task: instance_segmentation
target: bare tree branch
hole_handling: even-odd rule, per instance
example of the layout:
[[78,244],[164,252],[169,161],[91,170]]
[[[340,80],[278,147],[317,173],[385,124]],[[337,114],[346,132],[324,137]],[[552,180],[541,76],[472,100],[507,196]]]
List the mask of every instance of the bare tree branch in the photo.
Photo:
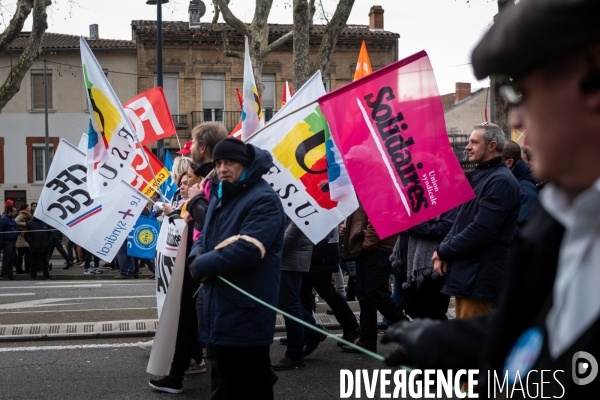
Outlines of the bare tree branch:
[[245,36],[251,36],[247,25],[242,21],[236,17],[231,11],[228,6],[230,0],[213,0],[219,7],[226,23],[231,27],[235,29],[240,33]]
[[293,34],[294,32],[295,31],[291,30],[273,42],[268,45],[265,51],[265,56],[277,48],[286,43],[291,39],[293,38]]
[[51,4],[51,0],[34,0],[33,7],[33,25],[28,44],[19,58],[17,62],[12,68],[6,80],[0,89],[0,109],[1,111],[4,107],[20,89],[22,80],[31,66],[42,50],[42,38],[48,26],[46,8]]
[[313,73],[320,69],[323,75],[330,62],[338,38],[345,26],[353,6],[355,0],[339,0],[336,10],[330,22],[326,27],[313,69]]
[[33,0],[19,0],[17,4],[17,8],[9,24],[5,30],[0,34],[0,53],[11,43],[17,38],[23,27],[25,21],[30,14],[33,6]]
[[220,32],[221,34],[224,46],[224,55],[228,57],[232,57],[239,58],[243,59],[244,56],[243,53],[231,50],[229,43],[228,34],[226,28],[220,28],[218,25],[218,20],[220,13],[220,9],[216,1],[213,2],[214,10],[214,16],[212,22],[212,30],[216,32]]

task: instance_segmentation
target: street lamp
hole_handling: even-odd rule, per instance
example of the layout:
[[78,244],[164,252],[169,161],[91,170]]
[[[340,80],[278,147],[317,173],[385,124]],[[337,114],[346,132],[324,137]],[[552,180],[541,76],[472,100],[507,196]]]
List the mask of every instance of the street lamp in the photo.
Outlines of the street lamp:
[[[156,86],[163,86],[162,56],[162,14],[161,12],[162,8],[162,4],[168,3],[170,0],[161,0],[160,2],[156,0],[147,0],[146,3],[148,5],[157,5],[157,79]],[[157,157],[164,162],[164,139],[157,140]]]

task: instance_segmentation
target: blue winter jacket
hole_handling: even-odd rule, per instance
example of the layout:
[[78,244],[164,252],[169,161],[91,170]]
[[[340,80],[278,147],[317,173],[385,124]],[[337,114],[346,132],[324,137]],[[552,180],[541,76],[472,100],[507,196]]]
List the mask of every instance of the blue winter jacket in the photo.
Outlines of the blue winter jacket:
[[460,206],[453,226],[440,245],[438,252],[440,258],[450,262],[445,285],[441,293],[459,297],[493,301],[499,292],[501,283],[508,267],[511,243],[519,212],[521,191],[517,181],[508,167],[501,161],[501,157],[496,157],[481,164],[468,174],[468,178],[477,197]]
[[514,236],[517,237],[519,233],[520,229],[522,229],[529,220],[533,208],[538,202],[539,194],[539,190],[537,186],[537,182],[533,177],[531,173],[531,168],[525,164],[523,160],[519,159],[512,168],[512,172],[517,180],[521,190],[520,203],[521,205]]
[[4,232],[0,234],[0,243],[7,242],[16,242],[18,237],[17,226],[15,219],[5,214],[0,220],[0,232]]
[[[254,296],[276,307],[278,303],[281,259],[286,219],[279,197],[262,176],[273,166],[270,153],[248,144],[248,151],[254,160],[236,184],[225,184],[220,189],[218,182],[214,182],[211,191],[212,195],[201,237],[193,247],[189,257],[190,268],[193,276],[215,277],[220,276]],[[204,296],[201,341],[215,345],[242,347],[268,346],[273,342],[276,312],[258,303],[217,278],[206,280],[203,289]],[[218,244],[235,235],[247,235],[261,242],[266,251],[263,259],[258,247],[243,239],[218,250],[214,250]]]

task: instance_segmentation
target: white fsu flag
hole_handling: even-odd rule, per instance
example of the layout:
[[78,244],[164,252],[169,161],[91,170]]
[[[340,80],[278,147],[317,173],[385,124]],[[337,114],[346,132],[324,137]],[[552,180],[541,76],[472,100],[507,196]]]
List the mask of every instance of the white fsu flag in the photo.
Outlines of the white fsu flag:
[[95,198],[91,197],[86,179],[87,171],[85,161],[87,155],[63,139],[58,147],[51,166],[35,212],[35,217],[58,229],[74,242],[93,254],[108,262],[112,261],[123,242],[127,237],[147,203],[147,198],[129,184],[123,181],[117,182],[113,193]]
[[273,157],[273,167],[263,178],[269,182],[280,198],[287,214],[313,243],[317,243],[322,239],[350,214],[358,208],[358,202],[351,184],[346,185],[346,191],[333,200],[329,189],[332,182],[336,181],[346,173],[343,163],[337,164],[335,157],[328,157],[327,149],[335,148],[335,144],[331,139],[327,122],[321,112],[316,100],[325,93],[320,72],[317,72],[287,103],[283,109],[278,112],[261,132],[247,141],[252,144],[271,153]]
[[98,62],[84,39],[80,36],[80,47],[84,82],[86,90],[90,118],[88,130],[88,142],[86,158],[86,163],[89,167],[88,174],[89,193],[94,198],[110,193],[119,186],[121,179],[131,183],[135,173],[131,171],[131,165],[135,157],[136,132],[133,126]]

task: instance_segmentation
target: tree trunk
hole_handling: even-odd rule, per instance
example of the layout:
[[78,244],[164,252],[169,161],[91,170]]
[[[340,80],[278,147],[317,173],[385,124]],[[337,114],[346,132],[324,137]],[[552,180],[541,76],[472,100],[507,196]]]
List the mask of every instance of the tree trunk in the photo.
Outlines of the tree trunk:
[[[495,105],[495,122],[505,133],[506,137],[510,139],[512,129],[508,123],[508,117],[511,107],[509,103],[505,102],[503,98],[499,94],[498,88],[506,84],[510,84],[510,80],[507,76],[495,75],[489,78],[494,81],[495,93],[494,92]],[[498,0],[498,13],[495,18],[515,4],[514,0]]]
[[[19,90],[23,79],[26,73],[36,59],[41,54],[42,46],[42,39],[47,27],[47,17],[46,8],[51,4],[51,0],[33,0],[33,22],[32,29],[29,41],[26,47],[14,66],[12,67],[10,72],[4,83],[0,88],[0,111],[10,101]],[[17,19],[13,17],[11,24]],[[19,10],[20,3],[17,8]]]
[[310,77],[309,42],[309,9],[307,0],[293,0],[293,22],[294,26],[293,41],[293,71],[294,73],[293,86],[297,91]]
[[[252,23],[249,25],[235,17],[229,8],[229,0],[214,0],[213,3],[215,12],[212,29],[221,32],[223,39],[225,56],[243,58],[243,53],[230,50],[226,31],[218,27],[217,21],[220,13],[228,25],[249,38],[249,51],[256,83],[259,94],[264,90],[261,77],[265,57],[272,51],[292,39],[294,43],[294,87],[298,89],[310,78],[311,72],[309,57],[310,46],[309,42],[313,16],[315,12],[315,0],[293,0],[294,29],[273,42],[268,44],[269,32],[269,27],[267,22],[273,0],[256,0],[255,14]],[[325,30],[313,72],[319,68],[323,74],[328,66],[338,37],[345,25],[355,0],[339,0],[335,13]]]

